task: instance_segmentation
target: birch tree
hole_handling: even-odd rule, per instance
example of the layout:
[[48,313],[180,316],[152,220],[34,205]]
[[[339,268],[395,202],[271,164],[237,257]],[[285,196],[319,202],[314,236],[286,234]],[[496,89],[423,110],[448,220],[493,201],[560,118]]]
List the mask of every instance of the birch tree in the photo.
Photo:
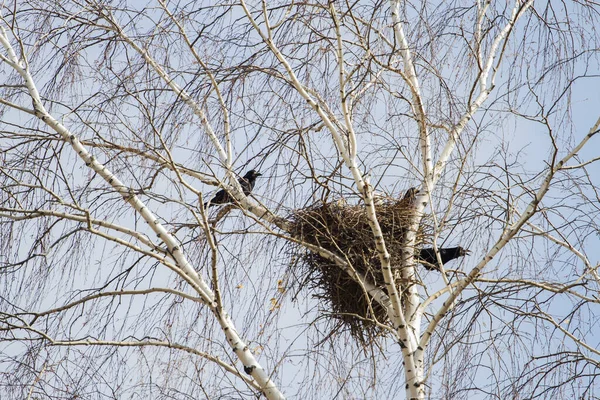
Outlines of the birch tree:
[[[599,336],[598,216],[599,211],[597,134],[600,130],[599,7],[593,3],[456,1],[444,2],[254,2],[244,1],[136,2],[3,1],[0,18],[0,363],[0,385],[7,398],[318,398],[590,398],[598,394]],[[361,210],[381,283],[356,269],[347,249],[306,241],[294,234],[291,217],[317,203]],[[358,284],[370,307],[384,309],[384,319],[354,315],[379,329],[377,339],[363,344],[331,319],[338,317],[299,271],[299,252],[324,258]],[[398,248],[390,245],[379,199],[409,199],[410,211]],[[440,267],[426,270],[418,256],[424,226]],[[470,256],[444,264],[439,248],[468,247]],[[262,173],[250,194],[238,179],[253,168]],[[204,208],[217,190],[225,190],[232,202]]]

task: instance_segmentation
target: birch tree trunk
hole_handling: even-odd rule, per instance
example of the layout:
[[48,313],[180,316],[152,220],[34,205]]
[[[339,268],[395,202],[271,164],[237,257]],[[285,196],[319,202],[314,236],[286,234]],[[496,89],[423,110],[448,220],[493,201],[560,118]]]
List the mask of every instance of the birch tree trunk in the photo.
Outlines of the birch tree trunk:
[[[3,3],[0,13],[0,278],[0,389],[10,398],[122,398],[157,394],[175,398],[400,398],[518,398],[588,398],[597,394],[599,277],[598,272],[598,154],[595,137],[600,129],[598,5],[517,0],[501,3],[477,1],[431,3],[375,2],[168,2],[161,0],[149,4],[25,1]],[[323,225],[335,246],[296,234],[295,217],[320,207],[360,211],[368,239],[363,248],[370,269],[360,269],[352,249],[339,245],[360,235]],[[357,286],[356,300],[369,305],[365,316],[342,311],[324,295],[326,271],[307,272],[307,260],[318,258]],[[411,207],[394,237],[381,206],[401,201]],[[353,319],[379,333],[359,342],[347,322]],[[471,256],[445,261],[442,249],[457,246],[470,250]],[[422,247],[433,248],[438,262],[425,269],[419,255]],[[261,172],[252,189],[241,177],[251,169]]]

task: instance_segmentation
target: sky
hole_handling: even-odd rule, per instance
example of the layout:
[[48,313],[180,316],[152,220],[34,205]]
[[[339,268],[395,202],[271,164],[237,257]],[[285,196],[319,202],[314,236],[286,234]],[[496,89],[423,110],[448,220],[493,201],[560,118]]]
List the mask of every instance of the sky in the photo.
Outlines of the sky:
[[[361,376],[372,376],[370,354],[357,354],[350,345],[340,351],[348,365],[338,364],[328,354],[337,343],[316,345],[322,338],[322,333],[311,329],[315,309],[323,306],[303,292],[293,301],[288,297],[278,310],[271,312],[271,298],[278,296],[277,281],[286,278],[287,257],[285,245],[275,242],[257,245],[254,239],[228,238],[223,234],[220,238],[225,245],[222,254],[224,279],[239,285],[225,288],[224,296],[240,332],[256,350],[268,370],[272,370],[277,360],[272,355],[281,356],[285,348],[285,360],[278,368],[277,382],[299,397],[310,389],[305,383],[323,381],[323,393],[334,393],[337,388],[327,385],[333,379],[328,375],[345,371],[354,375],[353,386],[341,391],[340,398],[350,398],[357,387],[376,396],[403,385],[381,385],[372,393],[369,379],[360,380]],[[267,155],[264,149],[278,140],[268,128],[283,123],[288,110],[310,121],[313,116],[299,107],[296,97],[287,108],[267,119],[269,126],[258,121],[239,127],[234,131],[238,174],[254,166],[274,179],[262,178],[257,182],[255,197],[266,204],[282,203],[281,213],[308,203],[305,190],[312,189],[303,179],[301,173],[306,173],[306,165],[300,165],[293,181],[286,178],[286,173],[294,169],[290,162],[294,153],[282,151],[281,155]],[[532,173],[544,170],[550,147],[545,130],[540,124],[494,112],[494,105],[501,105],[505,99],[500,98],[474,121],[490,128],[482,130],[483,142],[465,170],[469,178],[488,173],[479,169],[499,148],[524,171]],[[79,295],[78,290],[101,284],[109,274],[116,274],[134,263],[135,255],[121,256],[112,252],[112,248],[82,243],[79,252],[87,255],[84,262],[86,269],[73,264],[53,272],[48,281],[48,296],[41,305],[58,305],[63,300],[57,290],[68,273],[71,296]],[[152,327],[149,319],[135,326],[142,309],[146,316],[165,317],[174,328],[171,334],[204,348],[204,312],[195,305],[172,305],[155,296],[142,302],[125,300],[117,315],[119,320],[131,319],[134,328],[161,336],[163,327]],[[569,99],[573,112],[571,133],[561,137],[568,144],[575,143],[584,136],[597,117],[600,103],[600,85],[595,77],[577,80]],[[390,168],[383,167],[389,160],[379,160],[369,155],[362,160],[380,189],[398,197],[419,180],[404,158],[392,151],[386,157],[395,157]],[[400,143],[408,142],[410,138],[402,136],[412,128],[393,125],[401,118],[385,120],[385,116],[401,110],[374,100],[372,120],[378,124],[380,136],[359,132],[359,147],[369,152],[386,139],[397,137]],[[472,237],[468,223],[442,236],[448,245],[467,243],[474,254],[452,266],[467,271],[475,265],[495,237]],[[172,273],[148,263],[135,264],[132,274],[143,278],[129,281],[139,287],[146,285],[178,286],[180,282]],[[310,134],[315,147],[320,151],[316,166],[324,170],[332,169],[334,152],[327,131]],[[190,218],[176,204],[165,205],[161,196],[145,199],[164,221],[190,222]],[[182,230],[182,242],[188,243],[188,253],[205,277],[208,269],[206,249],[193,241],[199,230]],[[387,342],[391,366],[378,371],[376,383],[390,381],[401,375],[399,352]],[[237,112],[248,111],[242,117],[259,116],[272,104],[258,96],[248,104],[232,101]],[[513,356],[507,343],[490,340],[498,349],[487,354],[500,354],[498,358],[481,359],[482,364],[491,366]],[[201,158],[203,147],[190,142],[189,147],[181,145],[176,155],[188,160]],[[501,274],[510,266],[512,253],[508,249],[490,264],[490,270]],[[502,330],[499,317],[473,328],[474,334],[490,335]],[[232,218],[219,228],[228,232],[246,228],[259,229],[247,219]],[[141,221],[123,208],[113,219],[149,232]],[[113,159],[108,164],[132,182],[139,170],[126,170],[127,162]],[[202,131],[200,124],[183,111],[179,116],[185,122],[180,134]],[[111,81],[103,76],[99,81],[87,80],[80,85],[91,94]],[[70,172],[73,182],[90,175],[88,170],[76,160]],[[431,292],[443,283],[436,273],[424,273],[424,280]],[[179,193],[160,176],[156,187],[163,193],[177,198]],[[74,317],[66,321],[65,326],[84,332],[91,327]],[[584,243],[589,243],[592,262],[596,263],[600,257],[596,251],[597,237],[589,237]],[[136,129],[143,125],[143,120],[132,117],[122,123]],[[596,147],[592,144],[581,153],[582,160],[592,157]],[[479,382],[491,379],[483,370],[470,377]],[[597,163],[587,168],[595,184],[598,174]],[[219,335],[209,349],[221,352],[222,339]],[[99,132],[107,135],[116,134],[107,122]],[[258,319],[276,328],[270,337]],[[119,207],[118,196],[107,196],[102,199]],[[455,175],[451,172],[441,180],[443,185],[451,184]],[[75,131],[85,137],[92,137],[81,124]],[[352,187],[344,191],[351,203],[358,202],[357,197],[351,197]],[[108,327],[104,333],[109,336],[120,327],[116,324]],[[194,182],[205,193],[212,193],[213,188]],[[72,249],[58,253],[60,257],[70,257]],[[87,312],[103,314],[102,305]],[[21,116],[4,114],[3,122]],[[109,323],[111,316],[107,313],[98,320]],[[256,136],[256,140],[248,146],[237,147]],[[467,196],[459,206],[467,207],[471,198]],[[78,119],[72,115],[63,117],[67,123]],[[441,386],[448,377],[441,376],[435,382]],[[314,356],[304,358],[307,348],[314,352]],[[100,104],[101,94],[88,104]],[[504,75],[500,72],[498,86],[502,88]],[[554,310],[557,315],[563,314],[558,303]],[[435,96],[426,92],[426,96],[435,104]],[[494,189],[493,181],[480,185]],[[564,116],[558,113],[551,116],[558,121]],[[522,324],[523,333],[534,328]],[[120,110],[127,116],[126,101]],[[186,317],[191,316],[199,318],[191,323]],[[161,364],[153,360],[149,365],[156,367]],[[191,203],[193,195],[182,196]],[[210,160],[215,154],[207,153],[205,158]],[[446,68],[455,68],[450,59]],[[550,274],[559,267],[550,265]],[[268,256],[257,257],[263,250]],[[247,300],[240,304],[239,296]],[[439,205],[445,204],[441,196]],[[157,111],[166,112],[158,106]],[[221,169],[216,175],[222,177]]]

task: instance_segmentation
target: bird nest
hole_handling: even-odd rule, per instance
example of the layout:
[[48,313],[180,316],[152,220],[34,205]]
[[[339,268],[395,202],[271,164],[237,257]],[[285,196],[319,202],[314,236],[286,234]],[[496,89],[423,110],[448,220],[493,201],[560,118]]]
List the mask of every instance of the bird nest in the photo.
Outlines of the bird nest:
[[[386,323],[388,319],[386,310],[367,295],[363,286],[350,277],[346,271],[329,258],[325,257],[315,249],[311,250],[300,243],[293,250],[301,267],[294,272],[299,275],[300,289],[309,289],[320,302],[331,311],[322,317],[329,318],[333,325],[332,333],[340,331],[347,331],[363,345],[368,344],[385,333],[381,326]],[[292,215],[290,223],[291,233],[299,241],[322,248],[342,258],[357,272],[366,277],[369,281],[385,290],[384,280],[372,232],[364,205],[349,205],[344,202],[339,201],[331,203],[318,203],[297,211]],[[388,199],[375,206],[376,213],[389,254],[392,267],[401,265],[406,230],[413,207],[411,203],[412,199],[406,196],[402,199]],[[416,245],[420,246],[425,239],[425,230],[422,224],[418,231]],[[395,283],[400,291],[402,283],[398,278]]]

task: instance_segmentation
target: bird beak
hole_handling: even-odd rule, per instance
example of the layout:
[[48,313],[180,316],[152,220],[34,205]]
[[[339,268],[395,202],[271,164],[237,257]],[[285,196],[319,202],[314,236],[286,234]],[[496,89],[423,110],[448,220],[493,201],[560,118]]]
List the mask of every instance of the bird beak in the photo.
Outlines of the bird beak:
[[464,250],[465,254],[466,255],[470,255],[471,253],[471,251],[467,249]]

